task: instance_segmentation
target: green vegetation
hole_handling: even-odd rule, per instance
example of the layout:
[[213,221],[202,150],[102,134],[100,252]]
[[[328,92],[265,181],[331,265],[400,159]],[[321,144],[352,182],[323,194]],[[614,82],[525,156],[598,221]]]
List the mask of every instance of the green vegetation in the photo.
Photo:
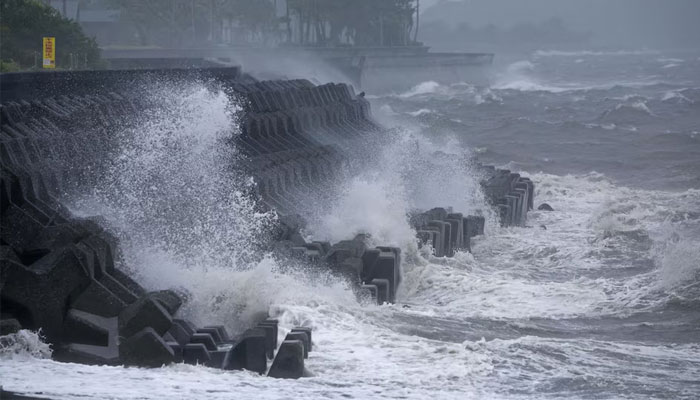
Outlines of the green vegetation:
[[1,0],[0,5],[0,58],[2,62],[0,66],[3,72],[25,69],[41,68],[42,56],[42,37],[56,37],[56,62],[57,68],[95,68],[101,66],[99,49],[95,40],[84,35],[80,25],[62,17],[58,11],[36,0]]

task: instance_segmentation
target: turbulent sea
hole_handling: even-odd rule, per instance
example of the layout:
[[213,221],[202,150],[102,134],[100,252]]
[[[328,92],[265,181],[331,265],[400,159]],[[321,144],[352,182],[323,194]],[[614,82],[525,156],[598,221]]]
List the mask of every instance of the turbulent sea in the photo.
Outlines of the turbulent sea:
[[[138,238],[123,245],[133,271],[149,288],[185,286],[192,292],[192,302],[182,313],[200,323],[225,321],[233,332],[263,312],[279,318],[282,329],[302,325],[313,327],[315,345],[306,366],[315,376],[293,381],[269,379],[245,372],[229,372],[184,364],[148,369],[61,364],[46,358],[50,350],[29,332],[23,332],[14,347],[3,349],[0,361],[0,383],[8,390],[54,398],[179,399],[283,398],[522,399],[700,398],[700,53],[643,51],[597,52],[540,51],[523,57],[500,57],[489,86],[419,82],[407,93],[368,94],[376,120],[391,128],[391,145],[382,150],[375,165],[339,184],[338,193],[309,217],[309,236],[336,241],[367,231],[376,242],[402,246],[404,280],[395,305],[360,304],[344,282],[300,266],[286,266],[270,257],[244,267],[242,252],[225,253],[226,259],[207,259],[214,251],[244,243],[269,220],[237,201],[234,216],[219,200],[240,194],[219,191],[226,172],[215,172],[221,159],[211,155],[219,134],[235,123],[235,111],[223,95],[190,87],[165,117],[156,116],[126,134],[134,145],[113,172],[120,191],[148,192],[156,176],[200,185],[188,195],[171,188],[151,195],[195,215],[214,215],[197,228],[149,214],[154,204],[107,202],[106,187],[74,200],[76,212],[105,215],[117,230]],[[449,206],[466,213],[480,210],[489,216],[485,235],[474,240],[473,254],[459,253],[453,259],[439,259],[416,247],[406,214],[410,209]],[[499,228],[478,193],[478,178],[462,159],[474,158],[530,176],[536,185],[535,206],[547,201],[556,211],[530,211],[526,227]],[[182,236],[199,244],[184,256],[161,245]],[[153,136],[189,146],[154,146]],[[440,167],[420,168],[427,159]],[[195,167],[183,172],[182,161]],[[235,237],[233,244],[218,236]]]

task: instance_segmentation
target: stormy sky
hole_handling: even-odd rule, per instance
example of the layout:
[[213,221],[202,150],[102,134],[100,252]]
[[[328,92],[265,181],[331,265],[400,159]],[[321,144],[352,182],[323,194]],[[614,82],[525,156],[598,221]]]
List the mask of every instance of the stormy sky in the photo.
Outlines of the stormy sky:
[[422,23],[440,22],[453,26],[463,23],[467,23],[474,28],[490,24],[505,28],[524,23],[536,24],[554,17],[562,19],[567,28],[580,32],[590,32],[590,43],[594,46],[620,47],[677,48],[700,47],[700,0],[422,0]]

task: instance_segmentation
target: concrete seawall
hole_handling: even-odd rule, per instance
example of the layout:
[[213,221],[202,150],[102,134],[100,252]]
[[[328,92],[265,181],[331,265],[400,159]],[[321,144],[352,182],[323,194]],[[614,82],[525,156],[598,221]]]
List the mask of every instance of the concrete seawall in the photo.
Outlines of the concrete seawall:
[[[96,364],[122,364],[154,367],[174,362],[198,363],[225,369],[246,369],[279,377],[301,377],[312,342],[312,331],[300,327],[278,341],[278,324],[274,319],[261,319],[256,326],[233,338],[223,326],[198,327],[178,317],[178,311],[188,296],[176,290],[149,292],[120,268],[120,244],[99,220],[75,217],[66,207],[64,196],[71,185],[87,185],[100,177],[100,170],[116,143],[112,131],[149,106],[140,96],[155,82],[201,82],[219,86],[239,98],[244,107],[236,148],[245,155],[245,168],[255,180],[260,206],[280,214],[269,249],[282,256],[330,269],[352,281],[360,296],[369,296],[379,303],[394,302],[401,280],[402,249],[388,246],[370,247],[362,235],[335,243],[305,240],[301,234],[305,222],[295,215],[305,207],[304,197],[334,185],[343,164],[352,154],[346,150],[385,130],[371,119],[369,103],[346,84],[329,84],[317,86],[306,80],[256,82],[243,74],[239,68],[214,69],[64,72],[2,75],[0,115],[0,174],[1,238],[3,334],[19,328],[40,329],[54,348],[55,359]],[[420,245],[431,245],[436,256],[452,256],[457,250],[470,251],[470,239],[484,233],[484,217],[464,215],[443,205],[410,216]],[[524,225],[533,203],[533,182],[507,171],[480,165],[483,190],[504,225]]]

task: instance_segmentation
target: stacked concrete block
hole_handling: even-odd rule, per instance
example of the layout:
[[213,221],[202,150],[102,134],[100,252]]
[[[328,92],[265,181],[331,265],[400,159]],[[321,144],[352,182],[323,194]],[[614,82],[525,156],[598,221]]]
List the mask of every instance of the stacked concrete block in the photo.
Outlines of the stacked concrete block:
[[395,302],[396,293],[401,282],[401,252],[400,248],[379,246],[374,248],[369,248],[366,235],[357,235],[354,239],[341,241],[332,245],[327,242],[317,241],[307,242],[300,234],[306,224],[299,215],[288,215],[279,218],[277,231],[275,235],[277,253],[312,264],[328,268],[337,275],[344,278],[356,286],[358,290],[362,289],[369,292],[373,299],[379,304]]
[[451,209],[439,208],[435,208],[425,212],[415,213],[411,216],[410,221],[417,233],[417,237],[421,246],[428,244],[432,246],[435,256],[440,257],[452,257],[456,251],[471,251],[471,238],[484,233],[485,218],[481,216],[470,216],[464,217],[463,213],[453,213]]
[[247,106],[241,133],[237,140],[239,146],[248,157],[249,169],[258,182],[261,198],[269,207],[285,214],[297,211],[304,206],[304,196],[315,191],[323,192],[332,185],[345,163],[345,156],[342,150],[352,142],[380,128],[369,118],[367,101],[356,95],[351,87],[341,84],[328,84],[316,86],[305,80],[289,81],[268,81],[249,84],[236,83],[230,86],[236,94],[242,98]]
[[332,245],[323,259],[333,271],[357,285],[358,288],[372,296],[375,301],[379,304],[395,302],[398,288],[401,282],[401,249],[393,247],[381,247],[369,248],[363,235],[358,235],[354,239],[342,241]]
[[[270,376],[277,377],[301,377],[305,372],[303,359],[307,357],[312,348],[312,332],[310,328],[301,327],[293,328],[278,349],[278,321],[274,319],[267,319],[257,324],[254,328],[248,329],[241,334],[231,339],[224,326],[210,326],[198,328],[186,320],[175,319],[170,329],[163,336],[166,346],[172,353],[171,362],[182,362],[195,365],[204,365],[208,367],[229,370],[245,370],[265,374],[270,370]],[[293,357],[284,343],[288,341],[298,341],[302,342],[301,351],[301,361],[296,363],[282,362]],[[275,366],[274,373],[271,366]]]
[[[201,71],[114,71],[3,75],[0,114],[0,291],[3,310],[2,333],[21,329],[41,329],[58,360],[98,364],[120,364],[155,367],[177,361],[226,369],[245,369],[275,377],[296,378],[305,375],[304,361],[312,347],[311,330],[295,328],[278,344],[278,321],[268,319],[232,339],[222,326],[198,327],[177,316],[186,296],[173,291],[148,292],[124,272],[116,238],[102,228],[100,221],[75,218],[64,205],[63,194],[75,187],[91,187],[102,178],[106,166],[104,161],[119,144],[112,129],[128,123],[146,107],[139,92],[155,79],[180,83],[186,79],[214,78],[245,104],[236,146],[245,156],[244,167],[255,179],[262,204],[280,215],[292,215],[306,208],[309,197],[322,195],[339,182],[349,158],[348,148],[382,130],[371,118],[369,103],[346,84],[315,85],[306,80],[256,81],[241,75],[238,69]],[[380,304],[395,302],[401,282],[401,251],[397,247],[369,246],[365,235],[333,244],[307,240],[302,236],[303,222],[294,217],[282,217],[270,248],[315,267],[328,269],[352,282],[359,292]],[[430,243],[437,256],[452,256],[457,251],[470,249],[470,239],[484,232],[484,217],[466,216],[448,209],[437,208],[411,216],[421,244]],[[533,205],[533,182],[509,171],[481,166],[483,191],[506,226],[523,226]]]
[[[0,234],[3,244],[2,261],[2,297],[3,315],[18,321],[24,329],[41,330],[47,341],[54,345],[54,356],[61,360],[100,364],[123,363],[137,365],[151,365],[169,362],[172,358],[171,351],[164,343],[162,336],[170,327],[171,321],[181,302],[176,294],[162,292],[150,294],[116,267],[115,261],[118,257],[116,239],[94,222],[72,217],[45,185],[41,164],[25,159],[22,165],[10,163],[3,162],[0,180]],[[1,146],[6,150],[19,143],[18,136],[9,139],[6,135]],[[3,132],[11,131],[13,124],[3,123]],[[15,146],[15,155],[21,146]]]
[[534,205],[534,184],[530,179],[519,175],[508,170],[498,169],[491,167],[480,166],[482,172],[485,176],[481,183],[483,189],[489,202],[497,209],[501,226],[525,226],[526,224],[528,211],[533,209]]

